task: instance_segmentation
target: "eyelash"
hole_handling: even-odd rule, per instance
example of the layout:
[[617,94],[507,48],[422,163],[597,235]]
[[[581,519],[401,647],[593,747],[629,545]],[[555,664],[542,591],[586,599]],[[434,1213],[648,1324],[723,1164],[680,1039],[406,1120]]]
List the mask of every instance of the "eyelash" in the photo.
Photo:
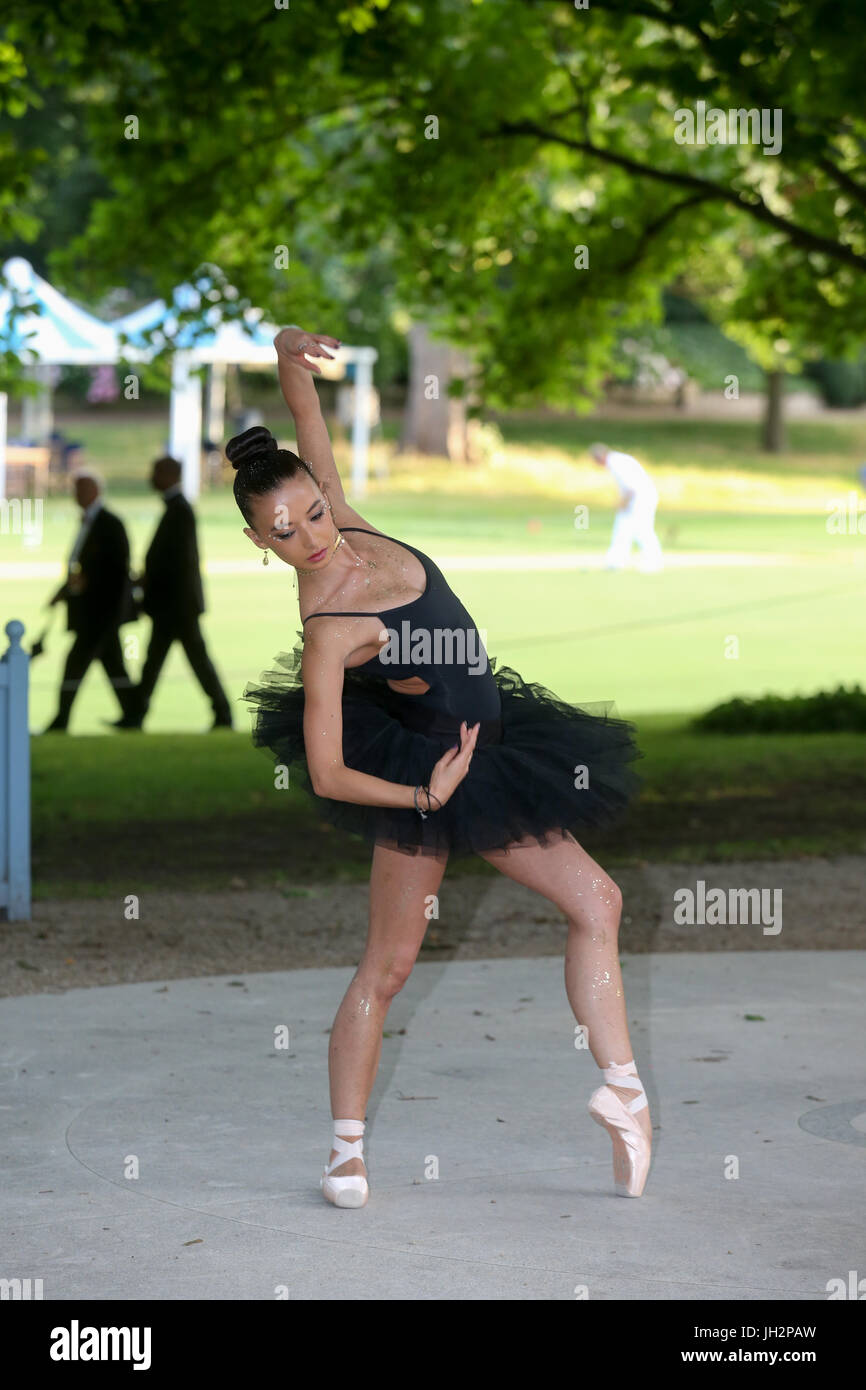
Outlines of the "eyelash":
[[[295,533],[288,532],[281,534],[275,534],[275,539],[280,540],[287,540]],[[320,512],[315,514],[311,519],[316,522],[324,516],[325,512],[324,507]]]

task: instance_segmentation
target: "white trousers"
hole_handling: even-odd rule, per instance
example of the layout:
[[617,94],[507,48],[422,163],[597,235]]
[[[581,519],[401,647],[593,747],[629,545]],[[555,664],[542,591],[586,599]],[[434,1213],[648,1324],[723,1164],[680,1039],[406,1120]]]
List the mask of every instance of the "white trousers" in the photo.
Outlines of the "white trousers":
[[606,567],[611,568],[622,568],[628,561],[632,546],[635,542],[640,550],[640,568],[657,569],[662,566],[662,549],[654,528],[657,499],[635,499],[629,507],[616,513],[610,544],[606,557]]

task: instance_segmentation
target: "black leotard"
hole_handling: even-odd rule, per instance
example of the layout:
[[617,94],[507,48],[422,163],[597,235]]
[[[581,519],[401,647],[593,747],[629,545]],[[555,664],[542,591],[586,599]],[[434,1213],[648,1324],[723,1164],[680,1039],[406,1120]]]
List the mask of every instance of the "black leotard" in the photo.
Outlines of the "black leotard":
[[[389,642],[383,642],[381,653],[353,669],[387,680],[398,681],[420,676],[431,688],[419,696],[400,692],[413,702],[423,701],[428,708],[440,710],[467,722],[497,720],[501,712],[501,698],[479,632],[469,613],[451,589],[437,565],[417,548],[391,537],[383,536],[415,554],[424,567],[427,583],[424,591],[416,600],[385,611],[358,611],[323,610],[309,615],[305,622],[320,616],[378,616],[389,631]],[[361,527],[346,527],[339,530],[378,534]]]

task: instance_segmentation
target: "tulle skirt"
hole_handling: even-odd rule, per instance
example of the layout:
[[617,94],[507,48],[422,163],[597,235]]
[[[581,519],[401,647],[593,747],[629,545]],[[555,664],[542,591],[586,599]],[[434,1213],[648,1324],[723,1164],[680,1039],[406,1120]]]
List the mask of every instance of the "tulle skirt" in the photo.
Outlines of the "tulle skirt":
[[[488,659],[500,695],[500,718],[482,721],[468,773],[444,805],[423,818],[416,809],[363,805],[317,796],[313,789],[306,761],[303,732],[304,692],[300,673],[302,642],[290,653],[279,653],[275,667],[247,686],[243,697],[253,708],[253,742],[288,769],[288,786],[304,788],[323,820],[372,844],[381,844],[412,854],[443,854],[460,857],[507,847],[528,837],[545,846],[589,829],[613,826],[639,791],[642,781],[631,765],[642,756],[634,740],[634,725],[611,714],[612,702],[582,706],[569,703],[538,683],[526,682],[516,670]],[[345,671],[343,699],[343,756],[346,766],[400,785],[428,784],[434,765],[448,748],[459,744],[460,719],[430,706],[423,697],[398,694],[382,680],[358,669]]]

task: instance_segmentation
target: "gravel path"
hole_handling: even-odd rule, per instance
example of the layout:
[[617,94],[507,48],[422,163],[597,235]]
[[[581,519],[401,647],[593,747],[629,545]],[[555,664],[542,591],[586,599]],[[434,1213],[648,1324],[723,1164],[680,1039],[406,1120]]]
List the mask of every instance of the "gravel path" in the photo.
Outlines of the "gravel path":
[[[367,935],[367,885],[300,885],[289,890],[250,890],[241,882],[227,894],[158,892],[141,898],[139,921],[126,921],[121,899],[36,902],[30,923],[0,923],[0,992],[2,996],[63,991],[70,988],[224,974],[357,964]],[[624,953],[642,952],[807,949],[863,949],[866,945],[866,857],[850,855],[832,859],[811,858],[719,864],[653,864],[618,869],[614,875],[625,896],[620,946]],[[502,876],[447,878],[440,893],[439,918],[431,920],[419,959],[466,959],[558,955],[565,950],[566,919],[551,902]],[[781,893],[781,931],[765,934],[761,921],[732,925],[677,925],[674,920],[676,890],[695,889],[699,879],[710,889],[763,889],[771,911],[776,889]]]

